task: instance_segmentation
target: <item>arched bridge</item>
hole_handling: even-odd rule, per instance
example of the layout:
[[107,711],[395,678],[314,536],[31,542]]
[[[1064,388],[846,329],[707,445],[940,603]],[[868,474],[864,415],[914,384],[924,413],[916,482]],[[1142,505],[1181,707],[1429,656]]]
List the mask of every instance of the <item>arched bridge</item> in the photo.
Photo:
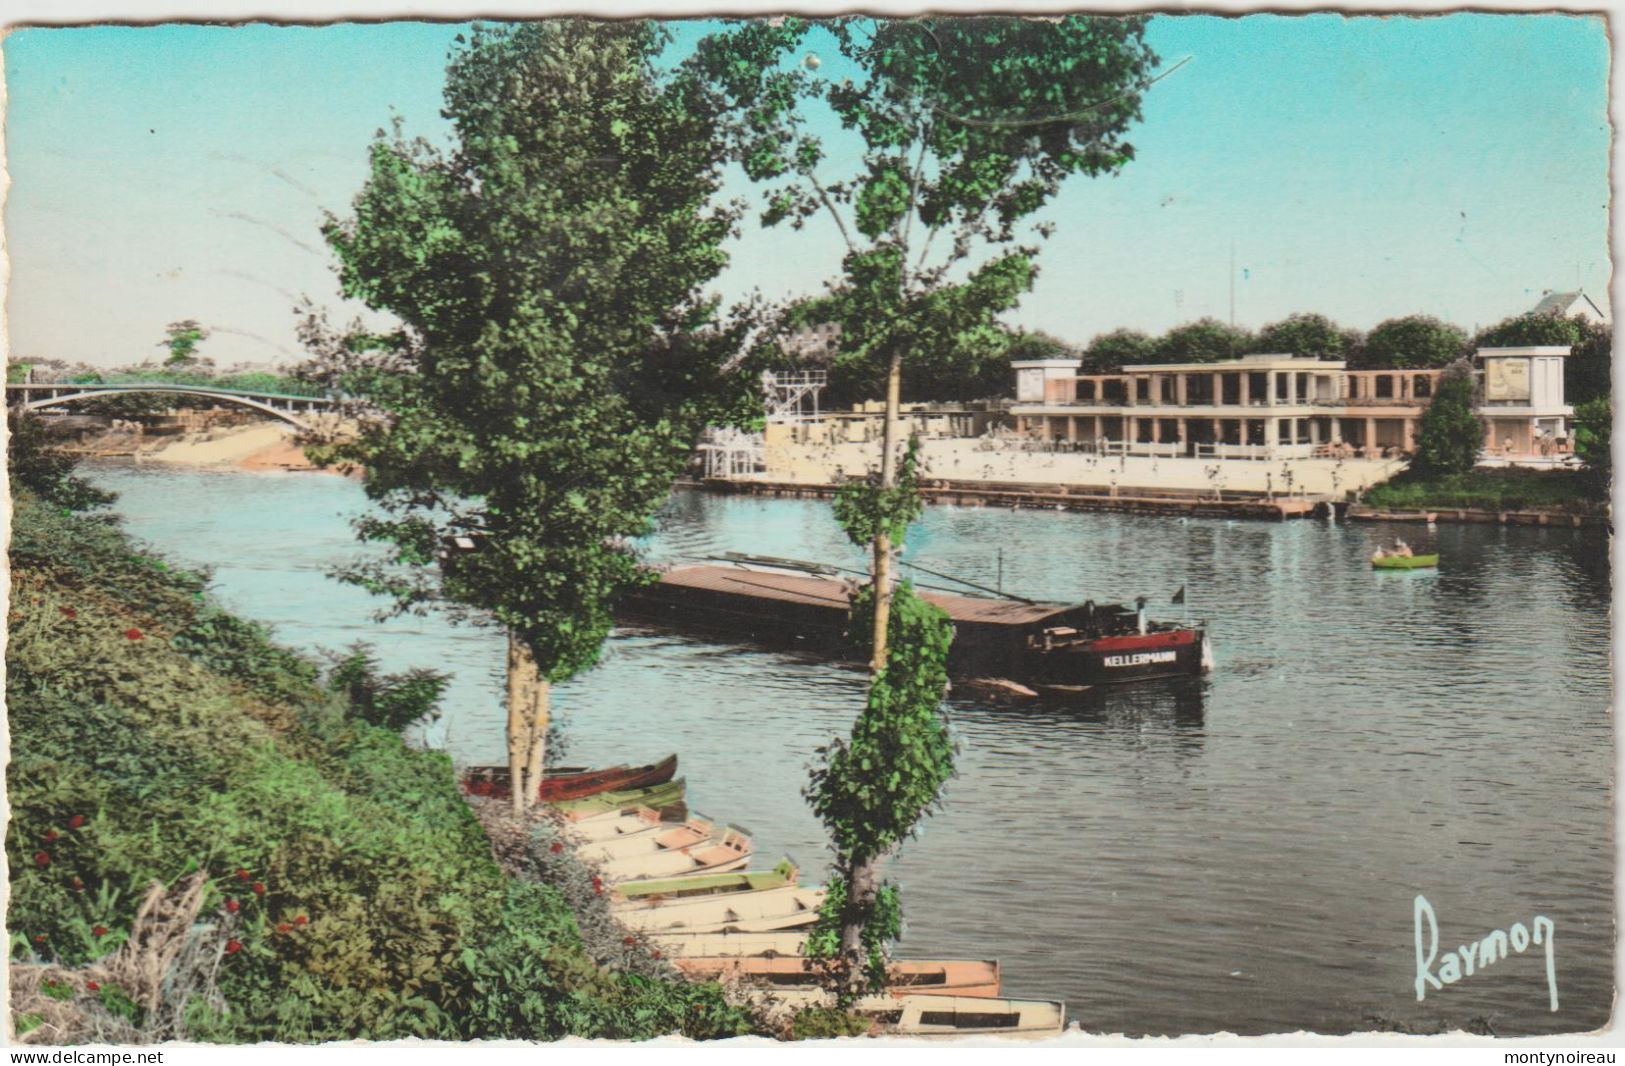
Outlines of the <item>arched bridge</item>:
[[7,406],[22,412],[42,410],[102,398],[133,394],[163,393],[197,397],[239,405],[287,422],[300,429],[307,427],[298,416],[332,409],[335,404],[333,398],[162,382],[128,382],[124,383],[6,383]]

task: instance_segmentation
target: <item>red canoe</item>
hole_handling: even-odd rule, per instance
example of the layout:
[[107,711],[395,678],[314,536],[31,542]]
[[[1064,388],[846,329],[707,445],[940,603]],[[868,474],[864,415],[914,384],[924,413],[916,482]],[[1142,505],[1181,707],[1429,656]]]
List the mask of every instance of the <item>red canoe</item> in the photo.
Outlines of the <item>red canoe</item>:
[[[674,754],[659,762],[637,767],[621,765],[602,769],[562,768],[553,770],[545,774],[538,788],[538,799],[542,802],[557,802],[588,797],[606,792],[645,788],[665,783],[675,776],[678,757]],[[508,767],[485,766],[471,768],[464,774],[463,787],[467,794],[500,798],[511,794]]]

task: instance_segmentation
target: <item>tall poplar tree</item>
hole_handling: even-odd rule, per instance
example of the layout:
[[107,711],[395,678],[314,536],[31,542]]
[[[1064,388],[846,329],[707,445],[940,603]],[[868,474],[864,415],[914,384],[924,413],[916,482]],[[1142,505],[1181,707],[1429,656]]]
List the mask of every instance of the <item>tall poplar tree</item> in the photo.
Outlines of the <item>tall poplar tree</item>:
[[[764,225],[805,226],[821,219],[837,231],[847,248],[839,276],[830,280],[828,314],[842,326],[837,365],[859,369],[887,401],[878,473],[871,484],[849,494],[842,524],[870,546],[872,583],[863,611],[869,622],[873,681],[850,744],[836,744],[813,779],[813,803],[837,842],[839,955],[851,985],[861,971],[880,977],[871,922],[894,929],[896,895],[878,878],[879,863],[909,835],[949,773],[937,710],[947,682],[931,649],[945,646],[946,622],[894,587],[894,551],[917,502],[904,472],[898,413],[903,375],[997,358],[1005,344],[995,316],[1014,307],[1035,279],[1037,248],[1052,226],[1034,219],[1070,176],[1112,174],[1134,157],[1124,133],[1137,118],[1157,59],[1142,39],[1146,19],[1068,16],[1059,18],[781,19],[737,23],[701,42],[691,62],[729,113],[729,141],[747,174],[765,187]],[[918,670],[891,670],[890,637],[909,640],[901,656]],[[861,153],[829,152],[835,142],[856,139]],[[845,133],[831,136],[825,116],[832,114]],[[827,76],[818,48],[833,49]]]
[[560,20],[475,29],[451,58],[444,97],[456,144],[448,151],[383,133],[371,147],[371,173],[347,220],[330,219],[324,231],[339,260],[344,293],[400,320],[399,330],[386,336],[334,335],[312,319],[306,333],[330,373],[363,390],[376,412],[357,438],[330,447],[328,456],[364,467],[366,493],[383,514],[357,523],[362,538],[391,546],[386,558],[352,568],[350,579],[393,598],[399,611],[449,603],[494,619],[508,630],[508,758],[515,811],[533,802],[544,761],[550,687],[597,662],[618,595],[650,579],[628,542],[645,532],[705,426],[735,394],[726,367],[741,338],[698,292],[726,264],[722,243],[734,229],[735,213],[715,202],[720,172],[718,137],[706,99],[688,76],[661,76],[654,63],[667,37],[654,23]]

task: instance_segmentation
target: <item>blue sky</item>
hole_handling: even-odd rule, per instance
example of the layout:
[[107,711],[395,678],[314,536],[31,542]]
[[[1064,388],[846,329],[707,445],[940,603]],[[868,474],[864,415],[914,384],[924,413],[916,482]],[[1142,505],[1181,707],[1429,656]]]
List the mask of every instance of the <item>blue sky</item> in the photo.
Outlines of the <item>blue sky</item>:
[[[1078,342],[1119,325],[1155,332],[1203,315],[1228,318],[1232,242],[1236,258],[1236,321],[1255,327],[1295,311],[1318,311],[1361,329],[1398,314],[1431,312],[1471,328],[1529,308],[1545,289],[1583,287],[1602,303],[1608,282],[1608,44],[1601,19],[1563,16],[1455,15],[1439,17],[1155,17],[1148,36],[1166,65],[1190,61],[1153,88],[1132,138],[1139,156],[1116,178],[1073,181],[1047,212],[1058,228],[1042,255],[1040,283],[1009,320]],[[291,306],[303,294],[347,317],[318,229],[323,208],[343,214],[363,178],[370,136],[398,113],[410,132],[441,138],[440,79],[456,25],[386,22],[325,27],[221,26],[101,27],[21,30],[6,38],[10,346],[14,355],[117,364],[156,355],[165,322],[192,317],[216,329],[203,350],[221,364],[299,359]],[[719,288],[731,297],[757,286],[768,296],[816,292],[839,260],[839,238],[824,224],[794,237],[749,223]]]

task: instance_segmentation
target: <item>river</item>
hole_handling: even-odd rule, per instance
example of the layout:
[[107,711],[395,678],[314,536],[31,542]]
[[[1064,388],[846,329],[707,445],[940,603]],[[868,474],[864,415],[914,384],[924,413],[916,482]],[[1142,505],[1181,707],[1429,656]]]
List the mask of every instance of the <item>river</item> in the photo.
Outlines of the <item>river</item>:
[[[1127,1035],[1466,1026],[1484,1019],[1499,1036],[1591,1030],[1607,1023],[1613,998],[1614,886],[1608,541],[1600,531],[1444,524],[1424,538],[1420,529],[928,507],[904,558],[1037,599],[1114,601],[1147,595],[1154,616],[1207,619],[1217,663],[1210,681],[1098,691],[1067,707],[1004,706],[958,697],[948,707],[960,754],[943,806],[890,869],[904,889],[904,957],[999,958],[1008,996],[1061,999],[1086,1030]],[[347,522],[366,503],[356,483],[325,475],[203,472],[104,465],[92,476],[118,493],[127,529],[180,562],[213,567],[217,596],[233,611],[270,624],[282,642],[311,651],[370,641],[390,669],[422,665],[454,673],[443,717],[420,739],[447,748],[460,763],[502,762],[501,637],[434,617],[372,621],[381,603],[324,575],[358,552]],[[800,795],[816,747],[846,732],[862,698],[864,675],[849,667],[663,633],[617,632],[599,668],[556,689],[571,763],[644,762],[677,751],[694,808],[752,830],[765,864],[788,852],[818,881],[827,861],[823,833]],[[665,509],[648,555],[665,561],[731,550],[862,564],[821,502],[681,493]],[[1544,948],[1534,947],[1417,999],[1414,900],[1422,894],[1436,912],[1443,952],[1540,915],[1550,918],[1559,1010],[1550,1010]],[[1443,553],[1438,572],[1373,573],[1369,552],[1397,532]],[[1168,603],[1183,585],[1187,606]]]

